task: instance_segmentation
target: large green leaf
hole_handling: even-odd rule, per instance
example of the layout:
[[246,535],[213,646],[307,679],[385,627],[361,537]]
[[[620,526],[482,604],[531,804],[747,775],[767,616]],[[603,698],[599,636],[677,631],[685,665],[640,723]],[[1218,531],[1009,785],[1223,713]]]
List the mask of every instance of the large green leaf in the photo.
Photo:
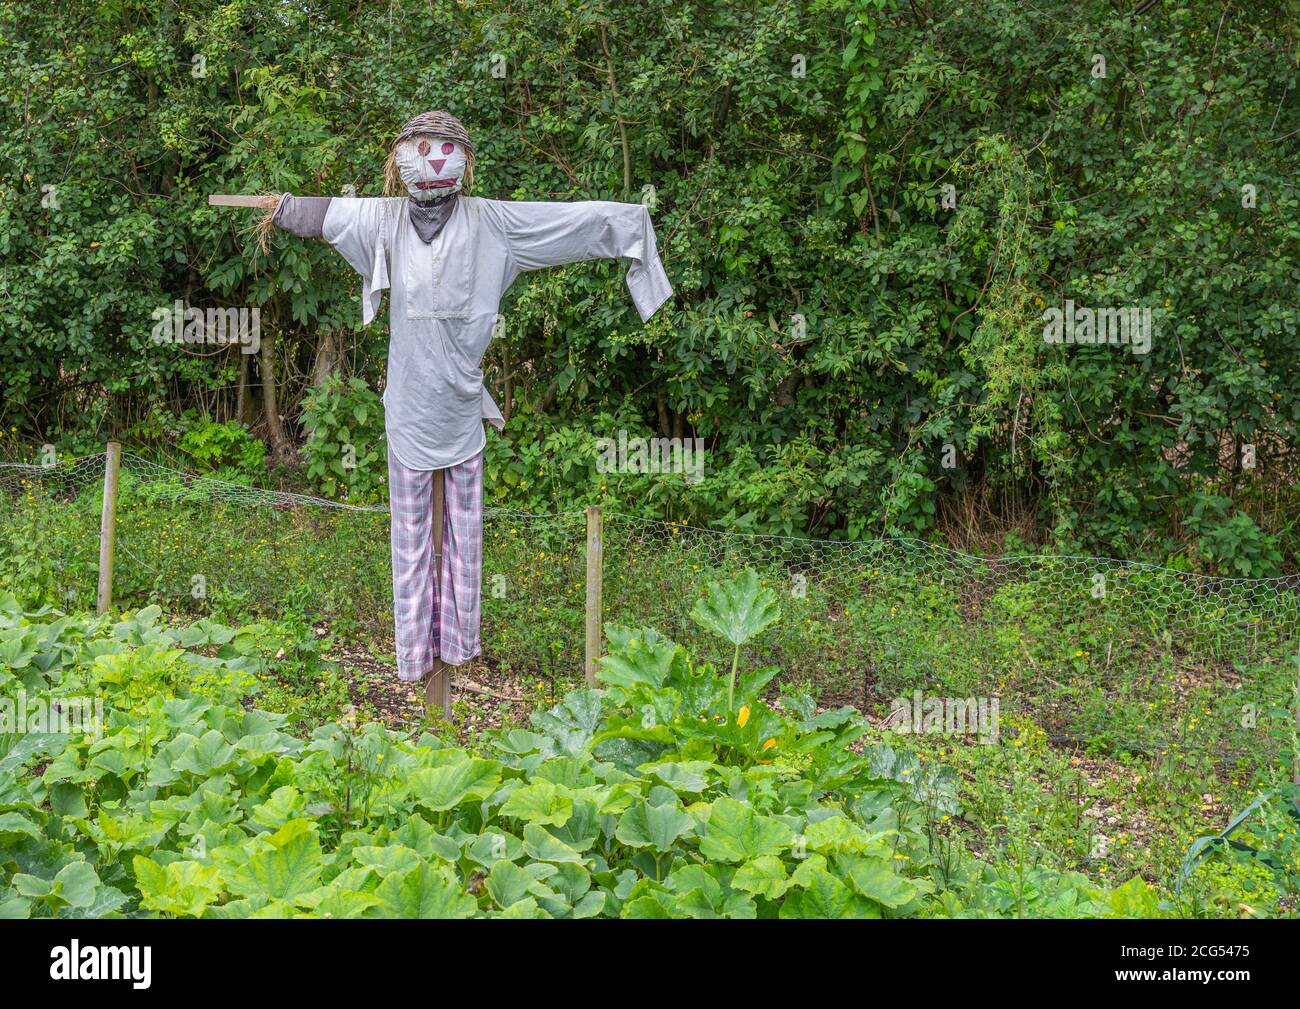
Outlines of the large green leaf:
[[54,910],[69,906],[74,907],[89,907],[94,903],[96,890],[100,887],[99,876],[91,865],[84,861],[73,861],[65,866],[51,879],[20,873],[13,875],[12,884],[19,895],[41,901]]
[[413,919],[471,918],[478,906],[472,896],[465,892],[454,872],[448,867],[435,868],[426,863],[404,873],[392,875],[383,881],[374,893],[378,902],[370,912],[370,916]]
[[15,812],[7,812],[0,815],[0,837],[13,837],[23,833],[35,839],[40,840],[44,838],[44,834],[38,825],[19,813]]
[[163,867],[148,857],[135,856],[133,866],[143,906],[169,915],[199,917],[206,907],[216,901],[223,890],[219,870],[215,865],[205,865],[195,861],[171,862]]
[[856,892],[888,908],[896,909],[912,901],[920,892],[919,885],[895,872],[896,861],[890,859],[852,855],[843,855],[836,859],[835,865]]
[[704,792],[709,783],[708,773],[715,765],[706,760],[674,761],[669,760],[644,764],[639,770],[653,775],[676,792],[698,795]]
[[229,890],[241,896],[260,897],[289,901],[317,886],[323,864],[322,853],[314,822],[304,819],[291,820],[268,838],[269,849],[259,850],[243,864],[235,866],[226,874]]
[[782,821],[757,813],[749,805],[724,796],[713,803],[705,833],[700,842],[700,852],[707,858],[730,863],[738,863],[768,855],[776,855],[790,847],[795,837],[794,831]]
[[812,877],[805,888],[791,890],[782,903],[779,914],[781,918],[818,919],[880,918],[881,914],[878,906],[856,894],[825,870],[818,870]]
[[808,823],[803,833],[807,850],[827,853],[843,852],[856,853],[875,851],[881,853],[889,849],[885,841],[895,833],[890,831],[869,833],[847,817],[838,814],[819,819]]
[[574,808],[568,790],[547,781],[538,781],[512,790],[500,811],[500,815],[531,823],[562,825],[571,817]]
[[398,844],[378,846],[358,846],[352,850],[351,857],[357,866],[374,869],[382,878],[394,873],[404,873],[417,866],[424,860],[418,852],[411,848]]
[[761,586],[757,574],[751,569],[747,569],[733,580],[724,582],[709,581],[706,596],[698,600],[691,612],[692,619],[701,626],[736,646],[743,645],[779,619],[780,613],[775,594],[769,589]]
[[531,895],[535,897],[548,895],[552,893],[549,888],[539,883],[534,875],[512,862],[501,860],[494,865],[488,875],[485,884],[490,896],[500,909],[505,910]]
[[555,751],[561,753],[578,754],[583,752],[589,744],[599,724],[602,711],[602,694],[598,690],[580,689],[571,692],[560,702],[547,711],[534,713],[531,717],[532,723],[553,741]]
[[331,889],[314,908],[315,914],[323,918],[346,919],[354,919],[364,917],[369,910],[381,904],[381,900],[373,894],[344,889]]
[[561,841],[537,824],[528,824],[524,831],[524,848],[529,857],[545,862],[562,863],[568,862],[585,864],[586,860],[582,853]]
[[408,786],[411,793],[420,804],[431,811],[439,812],[454,808],[464,802],[482,800],[492,793],[500,783],[500,766],[497,762],[461,755],[456,759],[450,760],[435,767],[419,769],[411,774]]
[[229,769],[235,762],[235,750],[217,730],[209,730],[204,734],[176,759],[172,761],[172,767],[177,770],[190,772],[200,777],[207,777]]
[[674,675],[684,671],[683,651],[679,646],[671,642],[662,641],[650,643],[639,638],[633,638],[619,651],[601,658],[597,676],[601,682],[614,686],[630,689],[641,686],[659,688],[667,684]]
[[269,829],[277,829],[290,820],[301,815],[305,802],[298,789],[291,786],[281,786],[275,790],[267,801],[253,808],[251,818],[256,823]]
[[781,897],[791,885],[784,865],[780,859],[773,855],[764,855],[747,862],[738,868],[730,882],[733,888],[772,900]]
[[656,806],[644,801],[629,808],[620,819],[615,834],[618,840],[632,847],[650,847],[659,852],[671,851],[677,839],[691,830],[694,824],[694,819],[675,802],[666,802]]

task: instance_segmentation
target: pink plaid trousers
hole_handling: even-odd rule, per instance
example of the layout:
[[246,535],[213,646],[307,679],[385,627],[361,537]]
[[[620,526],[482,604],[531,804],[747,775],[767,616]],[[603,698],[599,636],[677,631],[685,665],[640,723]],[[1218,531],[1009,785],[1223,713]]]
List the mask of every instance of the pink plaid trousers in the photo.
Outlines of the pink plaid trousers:
[[402,466],[390,449],[388,455],[395,635],[399,679],[406,681],[418,680],[431,668],[437,656],[450,665],[462,665],[480,653],[480,606],[482,559],[482,451],[467,461],[441,471],[445,481],[441,599],[434,571],[434,547],[432,523],[432,481],[440,471],[418,471]]

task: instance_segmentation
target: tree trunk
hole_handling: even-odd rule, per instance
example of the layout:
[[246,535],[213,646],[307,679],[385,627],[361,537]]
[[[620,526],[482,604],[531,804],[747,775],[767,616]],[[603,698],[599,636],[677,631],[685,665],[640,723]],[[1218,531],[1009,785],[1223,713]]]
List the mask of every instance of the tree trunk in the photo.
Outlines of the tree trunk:
[[542,413],[548,412],[554,404],[559,392],[559,383],[558,379],[554,379],[549,384],[539,404],[537,412]]
[[275,368],[275,337],[273,333],[263,330],[259,356],[259,369],[261,373],[262,395],[267,434],[271,449],[271,462],[286,465],[292,464],[294,453],[278,411]]
[[508,423],[511,416],[513,387],[509,349],[508,343],[503,339],[501,344],[502,350],[503,391],[501,409],[504,421]]
[[341,346],[337,334],[331,331],[325,331],[318,346],[313,367],[311,382],[313,388],[323,385],[331,375],[337,371],[341,354]]
[[239,371],[234,418],[237,423],[248,424],[250,410],[249,395],[249,355],[238,351]]

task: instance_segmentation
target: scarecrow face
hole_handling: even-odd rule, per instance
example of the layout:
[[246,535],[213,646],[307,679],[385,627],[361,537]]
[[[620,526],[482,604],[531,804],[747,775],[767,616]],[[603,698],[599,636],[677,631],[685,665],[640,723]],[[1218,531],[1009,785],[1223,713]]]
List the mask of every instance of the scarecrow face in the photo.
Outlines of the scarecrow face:
[[430,135],[418,135],[398,145],[395,160],[401,176],[412,198],[423,201],[449,195],[462,189],[467,160],[462,146],[454,141]]

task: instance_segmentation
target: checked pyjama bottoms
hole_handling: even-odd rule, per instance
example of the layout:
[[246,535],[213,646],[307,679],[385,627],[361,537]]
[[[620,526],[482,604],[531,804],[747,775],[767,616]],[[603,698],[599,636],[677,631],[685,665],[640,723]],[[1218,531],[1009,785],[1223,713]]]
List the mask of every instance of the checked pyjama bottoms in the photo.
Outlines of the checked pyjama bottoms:
[[[418,680],[431,669],[437,656],[450,665],[462,665],[479,654],[480,601],[482,562],[482,503],[483,455],[481,451],[466,461],[439,471],[412,470],[404,466],[390,449],[388,456],[396,654],[400,680]],[[435,573],[432,487],[440,471],[445,481],[441,594]]]

